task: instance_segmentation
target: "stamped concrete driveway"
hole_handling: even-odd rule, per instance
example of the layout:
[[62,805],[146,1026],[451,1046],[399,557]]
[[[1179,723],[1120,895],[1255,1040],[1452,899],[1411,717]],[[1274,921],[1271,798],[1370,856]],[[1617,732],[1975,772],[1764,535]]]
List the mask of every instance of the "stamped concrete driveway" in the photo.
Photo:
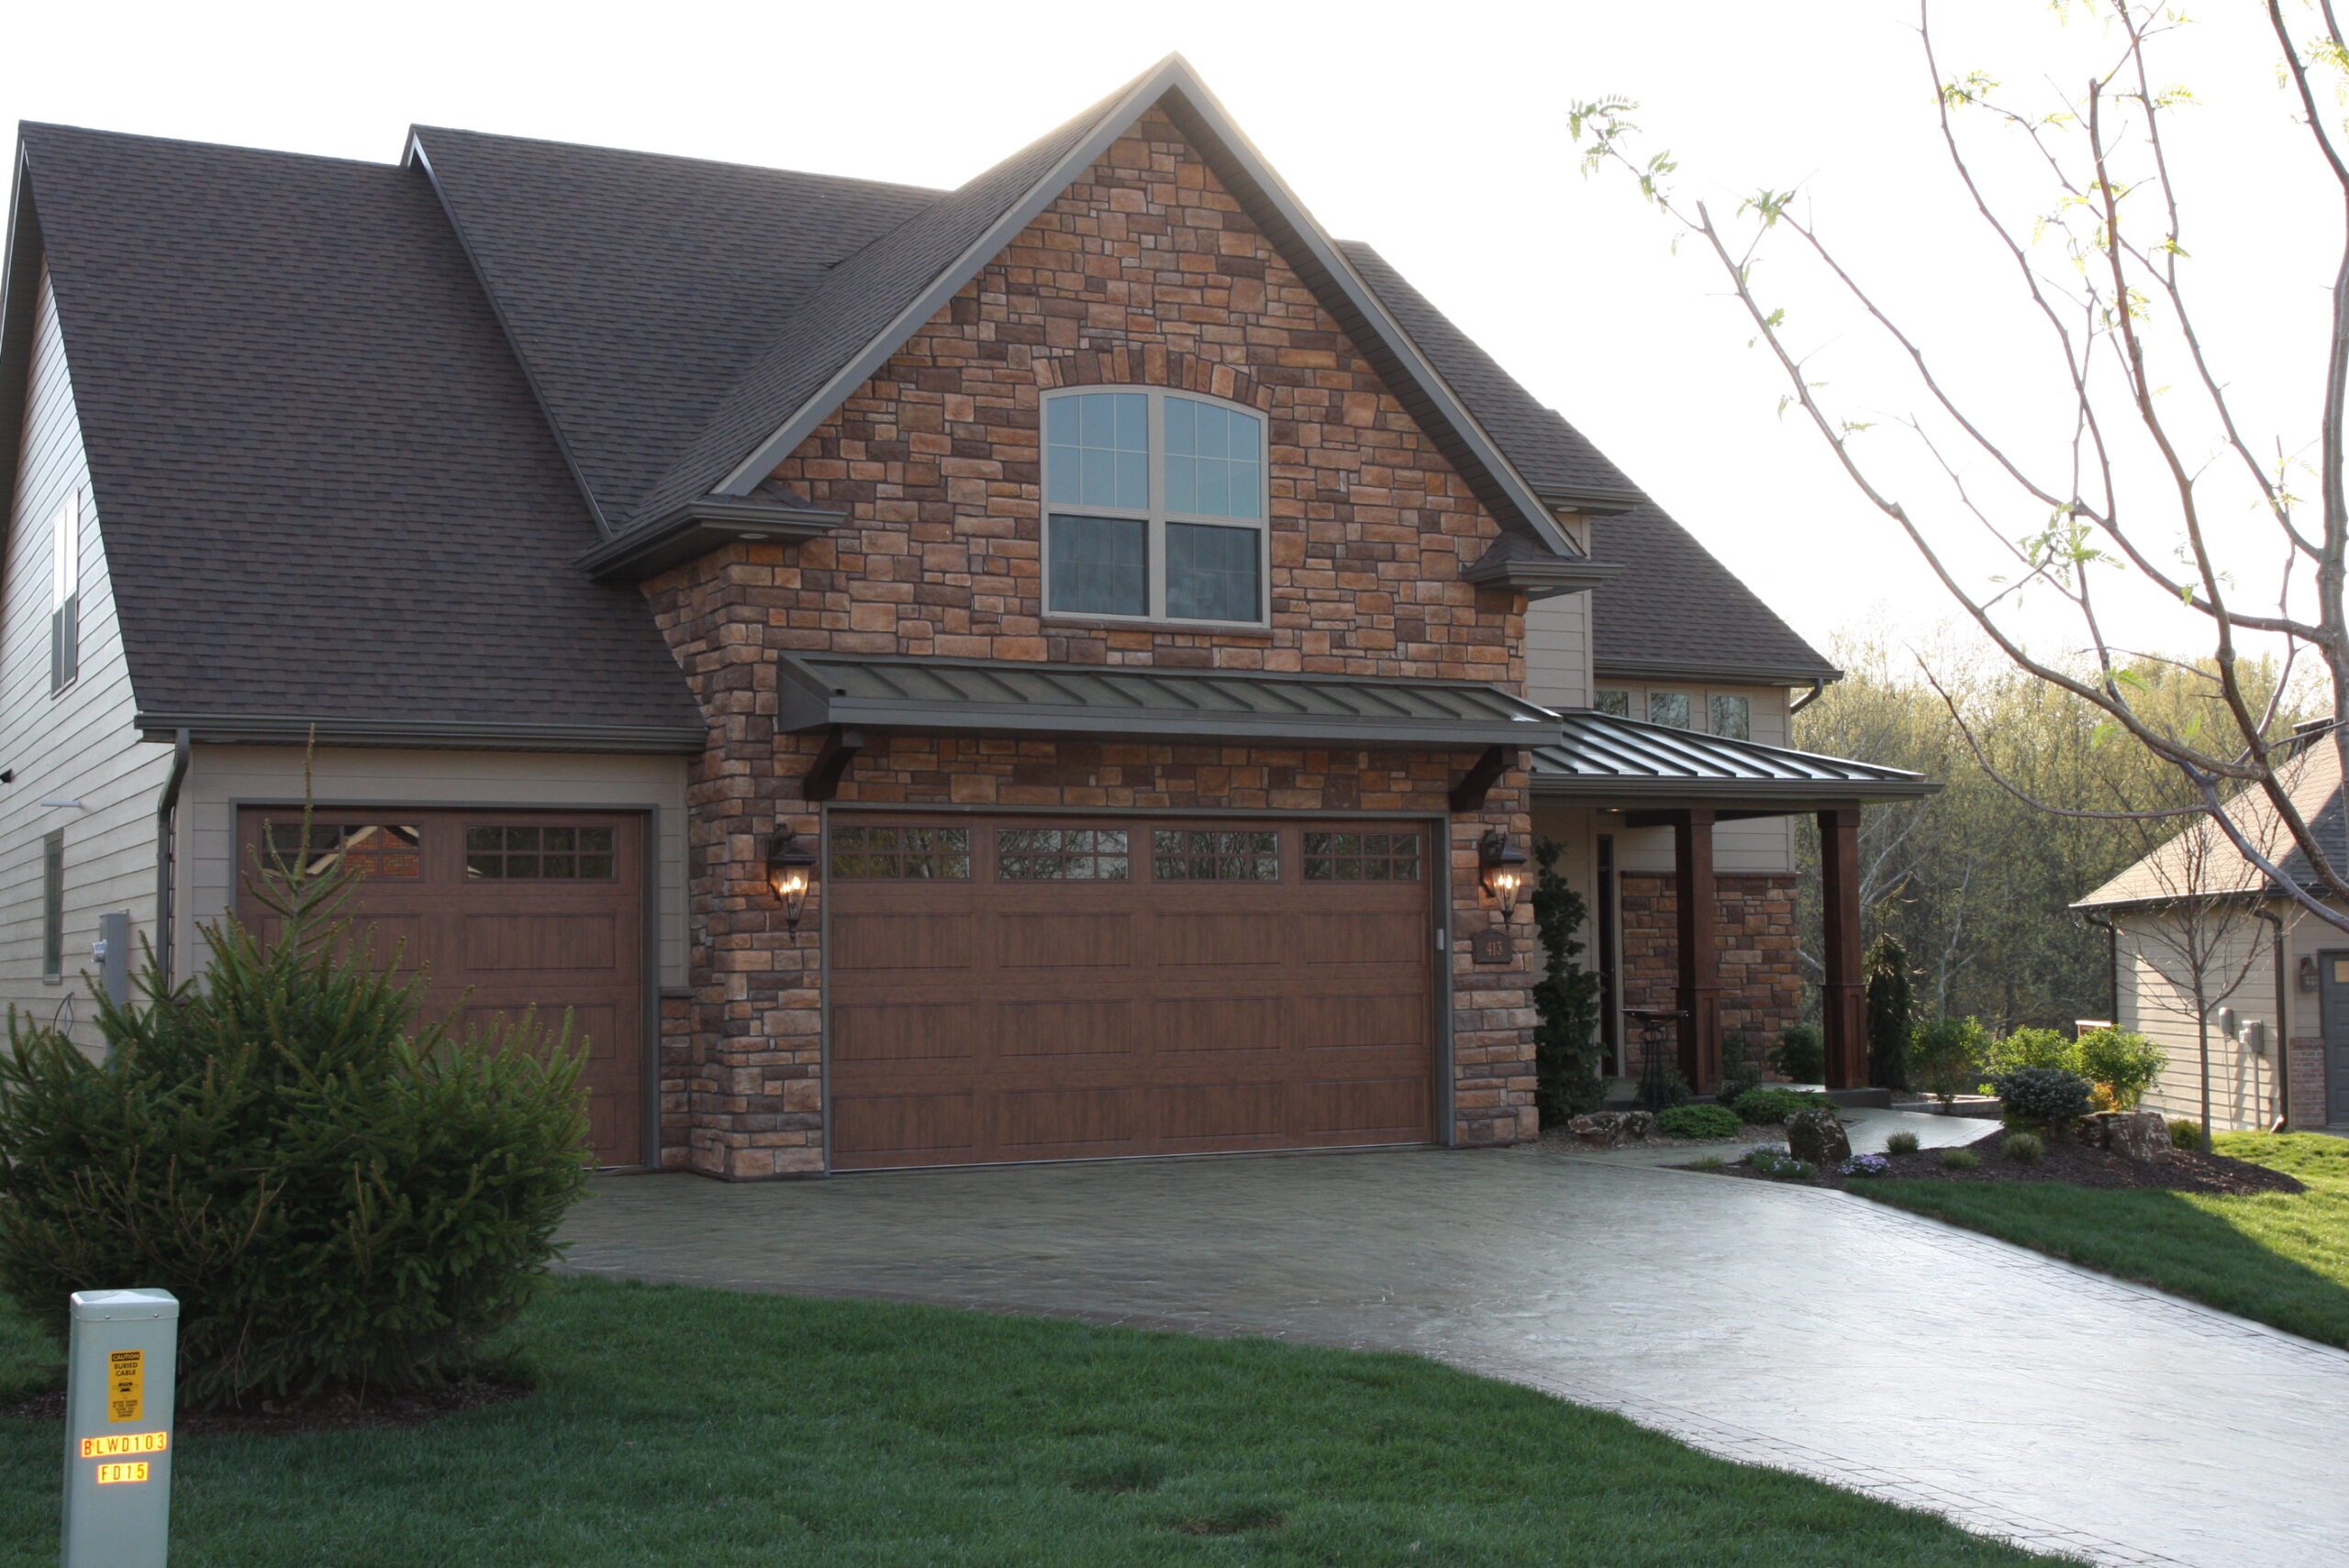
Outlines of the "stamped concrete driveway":
[[851,1176],[816,1184],[726,1185],[682,1176],[601,1179],[567,1229],[572,1269],[763,1290],[879,1297],[1408,1351],[1614,1410],[1724,1456],[1804,1472],[2035,1545],[2110,1563],[2186,1563],[2206,1568],[2349,1563],[2349,1355],[1846,1195],[1599,1161],[1546,1147],[1487,1152],[1409,1151],[1084,1164]]

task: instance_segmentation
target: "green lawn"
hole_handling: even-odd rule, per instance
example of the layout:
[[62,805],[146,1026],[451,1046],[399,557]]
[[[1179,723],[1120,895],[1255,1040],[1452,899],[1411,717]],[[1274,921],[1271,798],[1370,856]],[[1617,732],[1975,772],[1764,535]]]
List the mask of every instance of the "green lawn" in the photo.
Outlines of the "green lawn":
[[[874,1305],[564,1280],[530,1313],[516,1336],[541,1386],[529,1397],[414,1428],[295,1437],[189,1437],[176,1454],[174,1568],[429,1564],[1072,1564],[1144,1563],[1827,1565],[2052,1563],[1948,1525],[1796,1476],[1715,1461],[1620,1419],[1410,1358]],[[0,1564],[54,1564],[61,1438],[57,1422],[0,1418]],[[0,1387],[52,1377],[53,1351],[0,1311]]]
[[2349,1348],[2349,1140],[2319,1135],[2222,1134],[2216,1141],[2219,1152],[2289,1172],[2308,1185],[2306,1194],[2231,1197],[2151,1191],[2089,1190],[2050,1183],[1853,1182],[1847,1190],[1981,1231],[2116,1275],[2190,1297],[2332,1345]]

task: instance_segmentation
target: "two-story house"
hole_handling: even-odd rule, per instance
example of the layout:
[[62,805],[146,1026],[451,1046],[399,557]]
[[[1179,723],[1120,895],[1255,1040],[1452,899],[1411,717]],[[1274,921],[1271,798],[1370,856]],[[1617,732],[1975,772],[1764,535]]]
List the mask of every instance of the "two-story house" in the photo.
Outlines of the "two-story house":
[[1545,831],[1593,900],[1615,1006],[1668,1001],[1686,1072],[1710,1075],[1723,1026],[1781,1024],[1798,1005],[1787,820],[1815,811],[1827,827],[1830,1077],[1856,1083],[1855,809],[1924,787],[1908,774],[1787,751],[1788,698],[1835,673],[1554,413],[1537,403],[1365,246],[1332,242],[1176,58],[952,193],[422,128],[384,165],[28,125],[19,136],[0,337],[9,519],[0,640],[0,993],[46,1021],[65,1013],[102,930],[150,942],[174,978],[200,971],[206,922],[268,919],[251,887],[263,854],[300,855],[357,874],[351,913],[467,1018],[567,1009],[584,1045],[597,1158],[748,1178],[885,1166],[1412,1142],[1503,1144],[1533,1135],[1534,951],[1522,857]]

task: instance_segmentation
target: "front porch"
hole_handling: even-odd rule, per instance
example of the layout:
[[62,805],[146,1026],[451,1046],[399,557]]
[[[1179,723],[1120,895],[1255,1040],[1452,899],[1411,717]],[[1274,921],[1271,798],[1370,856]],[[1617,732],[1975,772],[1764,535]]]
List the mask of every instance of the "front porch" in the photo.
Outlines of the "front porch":
[[[1602,974],[1602,1029],[1611,1071],[1629,1075],[1643,1033],[1637,1014],[1668,1014],[1669,1045],[1681,1073],[1698,1093],[1711,1093],[1721,1081],[1725,1013],[1757,1054],[1804,1011],[1797,950],[1817,954],[1827,1087],[1842,1091],[1867,1087],[1864,985],[1861,974],[1859,829],[1864,805],[1913,799],[1939,787],[1912,773],[1576,709],[1564,714],[1558,740],[1533,751],[1534,831],[1561,844],[1560,869],[1589,906],[1585,960]],[[1814,817],[1820,840],[1821,929],[1803,930],[1797,916],[1794,818]]]

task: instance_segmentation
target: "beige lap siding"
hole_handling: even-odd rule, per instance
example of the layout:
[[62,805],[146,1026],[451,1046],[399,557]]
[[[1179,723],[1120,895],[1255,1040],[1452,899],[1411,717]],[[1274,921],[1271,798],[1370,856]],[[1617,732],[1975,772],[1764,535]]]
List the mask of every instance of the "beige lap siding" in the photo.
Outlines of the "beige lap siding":
[[[776,652],[816,650],[1491,681],[1521,691],[1522,598],[1477,589],[1459,573],[1498,537],[1498,525],[1172,125],[1153,113],[1058,198],[777,471],[777,477],[852,519],[836,538],[802,544],[733,546],[651,581],[646,590],[717,735],[692,774],[695,1021],[691,1100],[695,1168],[739,1178],[805,1173],[822,1168],[818,919],[787,934],[760,874],[765,838],[779,818],[812,832],[799,782],[818,740],[774,734]],[[1110,627],[1046,617],[1042,604],[1039,401],[1046,388],[1114,382],[1197,390],[1261,409],[1269,421],[1270,627],[1258,632]],[[848,769],[841,802],[1435,811],[1474,753],[1431,756],[879,738]],[[1525,775],[1512,770],[1482,814],[1453,822],[1455,1136],[1489,1143],[1532,1134],[1530,933],[1522,909],[1517,962],[1482,971],[1468,964],[1465,941],[1488,917],[1475,906],[1475,840],[1487,823],[1527,833]]]

